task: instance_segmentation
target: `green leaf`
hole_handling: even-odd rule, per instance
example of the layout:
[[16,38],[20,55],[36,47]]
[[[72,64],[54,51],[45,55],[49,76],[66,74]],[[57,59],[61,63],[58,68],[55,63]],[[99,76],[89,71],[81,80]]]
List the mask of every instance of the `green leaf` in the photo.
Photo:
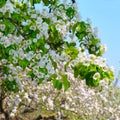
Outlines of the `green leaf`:
[[58,1],[59,0],[50,0],[50,4],[52,5],[56,5]]
[[95,80],[88,78],[90,79],[86,79],[86,85],[93,87],[95,87],[99,86],[99,80]]
[[64,43],[64,42],[57,30],[55,25],[50,25],[49,28],[49,32],[48,30],[49,34],[49,39],[48,44],[50,45],[51,49],[57,50],[64,49],[62,47]]
[[6,66],[2,67],[2,74],[8,74],[10,69]]
[[93,75],[94,75],[96,71],[92,71],[94,72],[88,72],[88,73],[85,78],[86,79],[86,83],[88,86],[97,87],[99,84],[100,79],[95,80],[93,79]]
[[29,29],[30,37],[31,38],[36,38],[36,36],[38,33],[37,29],[36,31],[30,30]]
[[54,5],[59,1],[57,0],[42,0],[45,6]]
[[77,78],[79,74],[79,72],[76,66],[71,68],[74,70],[74,77]]
[[30,61],[28,61],[25,57],[23,60],[19,60],[18,65],[22,67],[23,69],[24,71],[25,69],[30,63]]
[[13,59],[13,55],[9,55],[8,58],[8,59],[12,64]]
[[54,81],[53,79],[53,84],[54,88],[58,88],[56,89],[60,90],[62,89],[62,82],[58,81],[60,80],[55,79]]
[[88,66],[83,65],[83,64],[84,63],[80,62],[75,66],[73,67],[74,73],[75,78],[77,78],[79,75],[81,79],[85,79],[86,75],[89,71],[89,70]]
[[57,64],[50,55],[49,57],[55,70],[57,68]]
[[3,17],[3,13],[1,11],[0,13],[0,17]]
[[6,1],[4,0],[0,0],[0,8],[2,8],[6,3]]
[[81,21],[79,25],[80,25],[80,31],[82,32],[86,32],[86,23],[83,21]]
[[114,79],[114,75],[113,72],[109,71],[105,72],[102,72],[103,78],[108,78],[109,80],[113,80]]
[[39,39],[35,45],[36,45],[37,50],[42,50],[42,55],[46,54],[48,50],[44,47],[46,43],[46,40],[44,38],[40,38],[42,39]]
[[50,4],[49,0],[42,0],[45,6],[48,6]]
[[66,15],[71,19],[74,17],[75,13],[75,9],[74,9],[71,7],[69,7],[66,11]]
[[32,34],[32,29],[30,32],[30,26],[32,25],[26,25],[23,27],[23,31],[26,33],[31,32]]
[[72,31],[74,34],[79,23],[78,21],[77,23],[73,25],[72,30]]
[[16,50],[18,46],[15,44],[9,46],[5,48],[4,45],[0,44],[0,59],[6,58],[4,59],[9,59],[9,55],[10,57],[9,52],[12,48],[13,49]]
[[40,0],[35,0],[35,3],[40,3],[42,1]]
[[34,77],[36,77],[32,70],[28,72],[28,76],[29,74],[33,80]]
[[[62,4],[58,4],[56,7],[56,8],[63,7],[65,10],[65,5],[61,3]],[[57,0],[57,1],[58,1],[59,0]]]
[[67,75],[62,75],[62,81],[64,82],[62,82],[64,86],[64,91],[66,91],[70,86],[70,82],[68,80]]
[[39,68],[38,71],[45,74],[45,76],[48,72],[46,68]]
[[15,27],[8,19],[4,19],[3,22],[4,25],[5,23],[5,30],[4,31],[5,35],[6,35],[13,32],[15,28]]
[[11,15],[12,19],[16,22],[21,23],[22,19],[22,18],[21,14],[19,14],[15,12],[14,11]]
[[100,40],[96,38],[92,37],[88,40],[92,43],[91,44],[95,46],[100,43]]
[[14,44],[11,45],[5,48],[6,55],[7,54],[9,54],[9,51],[12,49],[16,50],[18,47],[18,45]]
[[16,93],[20,90],[19,89],[18,85],[15,79],[11,81],[10,82],[8,78],[7,77],[4,81],[3,79],[2,87],[3,85],[3,91],[7,92],[10,91],[14,91],[12,92]]
[[76,42],[72,42],[68,43],[70,42],[65,42],[65,45],[67,45],[67,47],[75,47],[76,46]]
[[67,69],[70,61],[69,61],[65,64],[64,68],[66,72]]
[[9,18],[9,14],[11,14],[7,11],[4,15],[5,18]]
[[57,74],[53,74],[49,76],[51,77],[48,78],[48,82],[49,81],[53,80],[57,78]]
[[86,35],[87,35],[86,32],[77,32],[76,35],[80,40],[81,42]]
[[65,50],[65,53],[71,56],[71,59],[75,59],[77,56],[79,52],[78,49],[72,46],[69,47],[69,48]]
[[38,84],[41,84],[44,80],[44,78],[40,78],[39,80],[38,78]]
[[98,66],[94,64],[90,64],[89,68],[89,72],[93,72],[98,71],[100,70],[99,66]]
[[51,22],[50,18],[43,18],[43,22],[47,22],[45,23],[50,24],[50,20]]
[[36,44],[32,43],[28,49],[30,49],[32,51],[36,51]]

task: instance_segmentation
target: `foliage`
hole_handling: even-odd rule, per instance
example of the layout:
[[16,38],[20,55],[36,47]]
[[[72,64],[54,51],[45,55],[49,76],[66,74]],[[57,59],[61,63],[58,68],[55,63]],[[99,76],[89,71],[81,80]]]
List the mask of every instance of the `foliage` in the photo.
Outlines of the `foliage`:
[[[95,32],[90,24],[79,19],[79,14],[77,11],[76,4],[74,3],[66,4],[68,3],[61,3],[56,0],[29,0],[29,2],[22,1],[6,0],[8,1],[2,0],[0,3],[0,63],[1,73],[2,75],[0,83],[1,91],[0,91],[5,101],[9,99],[10,103],[6,103],[10,108],[11,116],[14,116],[17,112],[17,110],[21,104],[27,100],[30,102],[34,98],[36,102],[39,102],[39,92],[37,91],[41,83],[49,81],[53,83],[54,87],[59,90],[64,89],[66,92],[70,86],[69,76],[68,78],[69,73],[74,74],[74,77],[80,79],[85,80],[88,86],[97,87],[101,81],[104,81],[104,79],[108,79],[110,84],[114,77],[113,70],[107,66],[105,59],[101,57],[105,50],[105,47],[101,43]],[[41,11],[37,11],[34,5],[39,3],[44,5],[44,7]]]
[[[105,120],[107,119],[112,120],[119,120],[120,116],[120,92],[120,88],[118,88],[112,85],[109,85],[109,84],[108,80],[104,81],[101,81],[99,87],[95,88],[88,87],[85,82],[86,81],[81,81],[78,79],[74,78],[74,76],[70,73],[69,75],[71,86],[65,93],[62,89],[61,91],[54,90],[54,87],[50,82],[46,83],[40,85],[39,90],[40,100],[42,104],[38,104],[38,110],[43,111],[50,111],[54,113],[56,113],[57,116],[55,117],[63,119],[61,118],[64,116],[68,116],[70,120],[74,120],[72,119],[79,120],[94,120],[92,119]],[[33,102],[29,103],[32,104],[32,103]]]

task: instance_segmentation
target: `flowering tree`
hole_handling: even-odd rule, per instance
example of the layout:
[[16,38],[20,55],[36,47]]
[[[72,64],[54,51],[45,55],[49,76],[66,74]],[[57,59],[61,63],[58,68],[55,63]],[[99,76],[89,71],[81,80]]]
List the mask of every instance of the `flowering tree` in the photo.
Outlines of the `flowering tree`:
[[[78,79],[74,78],[74,76],[70,73],[69,75],[71,86],[65,93],[63,90],[59,91],[55,90],[54,89],[53,85],[49,82],[47,83],[41,84],[41,87],[39,89],[39,95],[41,99],[40,100],[44,107],[43,107],[39,105],[39,107],[40,111],[44,109],[48,110],[49,111],[55,111],[56,114],[58,114],[58,117],[61,118],[66,115],[70,116],[72,114],[76,115],[78,119],[79,120],[103,120],[119,120],[120,116],[120,88],[115,87],[113,84],[109,85],[108,82],[109,81],[102,81],[97,88],[92,88],[88,87],[85,83],[85,81],[81,81]],[[73,118],[69,119],[72,120],[72,119]]]
[[[101,45],[101,43],[96,33],[96,29],[93,29],[89,22],[85,22],[81,20],[77,11],[76,4],[74,0],[70,3],[65,2],[61,2],[57,0],[31,0],[27,1],[21,0],[2,0],[0,3],[0,89],[0,112],[5,113],[7,120],[10,112],[10,117],[14,116],[21,105],[25,106],[26,101],[30,103],[30,102],[34,100],[38,103],[40,101],[39,92],[40,84],[49,81],[53,84],[54,88],[59,90],[64,89],[65,92],[70,86],[69,74],[71,74],[77,79],[86,81],[86,85],[93,87],[97,87],[101,81],[108,79],[110,83],[114,76],[112,69],[107,66],[106,61],[102,56],[105,51],[105,46]],[[42,8],[39,12],[34,5],[39,3],[40,7],[42,4]]]

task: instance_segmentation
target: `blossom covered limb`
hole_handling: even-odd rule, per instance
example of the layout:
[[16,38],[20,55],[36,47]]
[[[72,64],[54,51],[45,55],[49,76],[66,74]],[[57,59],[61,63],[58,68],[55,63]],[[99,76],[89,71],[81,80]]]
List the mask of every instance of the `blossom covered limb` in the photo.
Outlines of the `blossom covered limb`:
[[[19,105],[23,102],[28,103],[32,103],[36,102],[37,105],[40,101],[40,85],[47,82],[51,82],[56,90],[60,90],[67,91],[73,82],[69,81],[71,73],[74,79],[84,80],[87,85],[91,87],[97,87],[100,85],[101,81],[105,81],[107,79],[110,83],[114,77],[114,71],[107,65],[106,61],[102,56],[105,50],[96,34],[95,33],[90,23],[85,22],[78,18],[79,13],[77,11],[75,4],[60,3],[56,0],[47,2],[46,0],[36,1],[36,3],[41,3],[45,7],[39,12],[32,3],[24,2],[17,1],[13,3],[13,2],[9,0],[6,2],[2,1],[0,5],[0,52],[0,66],[2,66],[1,74],[2,73],[0,86],[7,95],[5,101],[7,104],[7,109],[12,108],[10,109],[11,117],[18,113]],[[54,107],[53,99],[52,97],[47,99],[43,98],[49,102],[48,106]],[[52,4],[52,10],[53,11],[49,12],[49,8]],[[46,91],[48,89],[45,87]]]

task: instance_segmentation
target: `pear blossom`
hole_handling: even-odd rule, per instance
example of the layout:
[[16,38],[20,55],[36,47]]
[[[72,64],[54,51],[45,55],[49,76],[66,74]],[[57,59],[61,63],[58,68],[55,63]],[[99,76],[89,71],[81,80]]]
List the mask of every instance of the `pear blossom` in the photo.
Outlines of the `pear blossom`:
[[[0,32],[0,68],[2,68],[2,82],[0,82],[1,87],[5,93],[5,99],[6,108],[9,112],[11,117],[13,117],[22,110],[25,109],[26,105],[34,106],[40,104],[41,100],[47,106],[47,110],[55,110],[55,108],[59,114],[61,107],[65,108],[65,110],[69,110],[74,111],[81,115],[83,114],[84,108],[86,116],[91,115],[90,111],[95,108],[96,109],[95,113],[100,112],[101,105],[99,101],[95,95],[97,90],[92,90],[86,86],[87,82],[91,77],[91,75],[96,82],[99,78],[101,88],[104,83],[105,77],[109,82],[113,78],[113,70],[107,66],[107,61],[100,56],[99,58],[99,53],[104,52],[106,48],[100,44],[99,39],[95,46],[91,39],[97,39],[96,30],[89,25],[85,22],[78,18],[79,14],[77,11],[77,4],[75,3],[68,4],[65,0],[63,4],[62,4],[57,1],[54,1],[57,3],[48,5],[42,0],[41,2],[44,6],[41,11],[36,10],[30,2],[22,1],[17,1],[13,4],[10,0],[8,0],[1,5],[0,11],[2,15],[1,19]],[[86,28],[84,32],[90,34],[81,37],[81,25]],[[98,96],[105,102],[109,101],[108,100],[106,94],[105,97]],[[107,78],[102,74],[106,72],[112,76]],[[58,96],[58,105],[60,109],[56,108],[56,104],[55,103]],[[95,106],[90,106],[90,103],[94,100]],[[114,112],[114,110],[110,108],[107,112]],[[74,85],[69,89],[67,89],[71,86],[69,85]],[[90,54],[91,50],[94,54]],[[0,93],[2,96],[2,89]],[[61,89],[61,93],[59,90],[56,89]],[[93,74],[89,74],[90,71]],[[82,77],[83,81],[80,81]],[[108,89],[106,86],[104,89]],[[98,49],[96,52],[96,47]]]
[[100,73],[96,72],[93,76],[93,79],[96,80],[100,78]]

